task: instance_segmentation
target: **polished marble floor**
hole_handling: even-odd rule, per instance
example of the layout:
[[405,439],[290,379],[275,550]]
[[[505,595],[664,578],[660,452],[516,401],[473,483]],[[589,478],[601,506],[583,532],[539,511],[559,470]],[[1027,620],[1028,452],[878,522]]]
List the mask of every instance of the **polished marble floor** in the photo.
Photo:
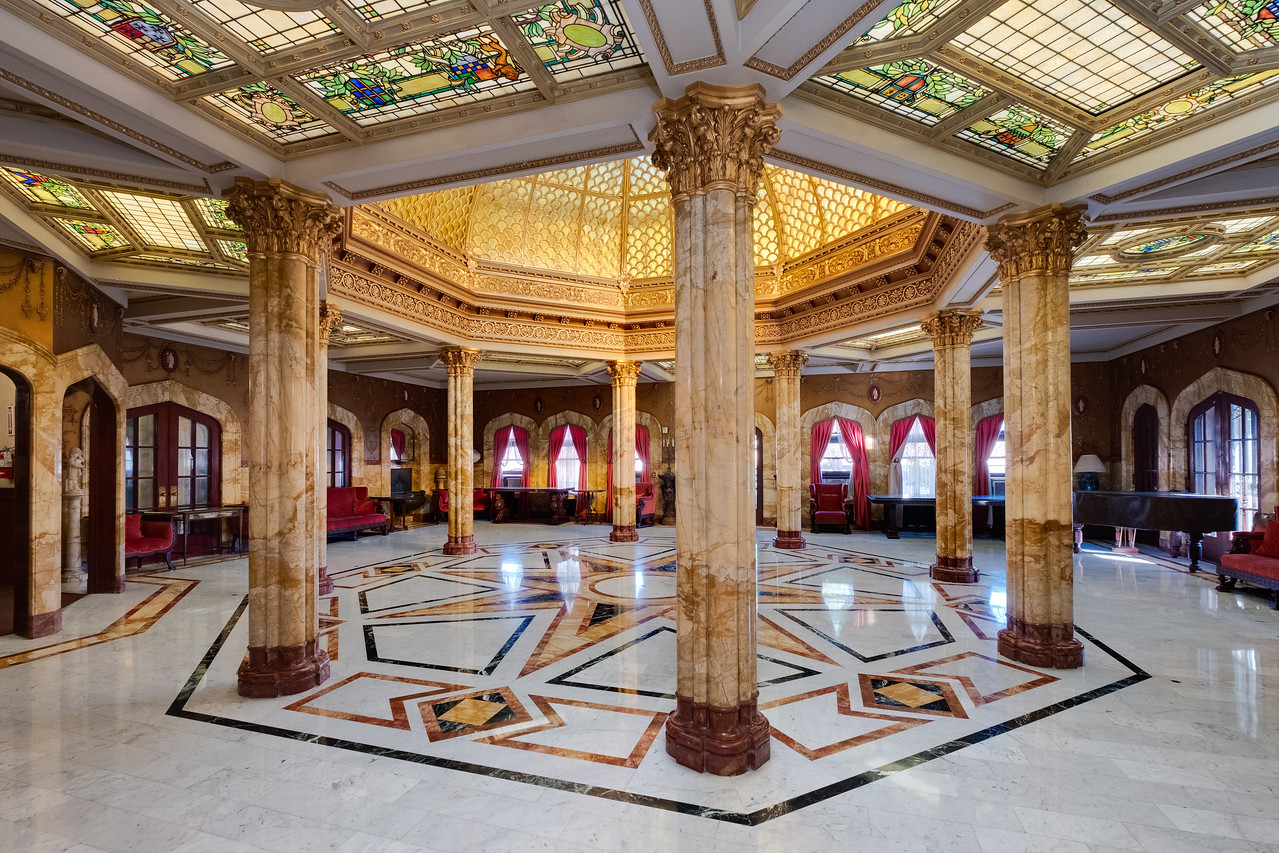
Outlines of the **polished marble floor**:
[[661,724],[673,704],[674,530],[645,528],[637,545],[608,543],[606,527],[477,526],[478,555],[446,558],[441,526],[329,544],[336,593],[321,600],[322,630],[333,661],[331,680],[315,691],[278,700],[239,700],[233,675],[245,648],[244,559],[133,579],[123,596],[88,596],[67,608],[63,636],[35,641],[0,637],[0,838],[13,850],[199,851],[726,850],[1082,851],[1279,850],[1275,798],[1279,790],[1279,617],[1258,594],[1217,594],[1210,575],[1191,575],[1175,564],[1088,550],[1076,558],[1076,621],[1087,658],[1082,671],[1041,671],[998,659],[993,638],[1004,616],[1003,543],[979,539],[975,561],[985,574],[977,585],[934,584],[926,575],[935,542],[928,537],[817,534],[804,552],[775,551],[759,534],[759,671],[761,706],[774,727],[773,760],[759,772],[728,780],[692,774],[664,753]]

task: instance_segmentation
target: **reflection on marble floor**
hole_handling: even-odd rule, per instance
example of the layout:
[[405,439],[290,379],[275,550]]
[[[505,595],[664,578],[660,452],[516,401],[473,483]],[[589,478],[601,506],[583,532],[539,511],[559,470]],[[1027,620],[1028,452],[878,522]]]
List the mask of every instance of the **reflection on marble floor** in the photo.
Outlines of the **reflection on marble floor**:
[[246,643],[242,608],[231,618],[206,670],[197,671],[172,713],[188,718],[380,755],[746,824],[759,824],[1140,682],[1149,676],[1090,633],[1080,632],[1086,646],[1086,670],[1040,671],[997,658],[994,637],[1004,621],[1004,592],[998,572],[971,586],[930,582],[926,563],[862,552],[848,545],[823,543],[798,552],[759,546],[758,665],[761,708],[774,726],[773,760],[761,771],[730,780],[692,774],[666,757],[660,728],[675,702],[675,551],[670,532],[654,532],[638,546],[609,543],[606,536],[506,543],[460,558],[433,551],[332,573],[336,594],[322,601],[322,629],[333,661],[331,682],[309,694],[276,700],[241,700],[227,695]]

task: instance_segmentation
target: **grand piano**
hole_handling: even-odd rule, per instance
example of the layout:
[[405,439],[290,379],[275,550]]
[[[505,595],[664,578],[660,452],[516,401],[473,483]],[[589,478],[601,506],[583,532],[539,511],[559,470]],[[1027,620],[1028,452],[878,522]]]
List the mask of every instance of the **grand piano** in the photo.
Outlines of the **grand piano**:
[[1191,572],[1198,571],[1202,537],[1208,532],[1235,530],[1237,518],[1237,503],[1235,499],[1222,496],[1175,492],[1078,491],[1074,493],[1075,552],[1079,551],[1082,540],[1082,527],[1086,524],[1116,527],[1117,550],[1122,550],[1121,544],[1132,547],[1133,532],[1137,529],[1179,531],[1186,533],[1190,539],[1189,552]]

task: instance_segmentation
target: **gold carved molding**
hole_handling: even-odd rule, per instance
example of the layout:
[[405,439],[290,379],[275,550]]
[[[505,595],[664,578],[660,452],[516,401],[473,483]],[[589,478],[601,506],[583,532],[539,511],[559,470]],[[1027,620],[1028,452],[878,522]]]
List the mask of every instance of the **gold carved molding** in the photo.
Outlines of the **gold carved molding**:
[[1086,210],[1086,205],[1064,207],[1058,203],[1031,211],[1002,217],[998,223],[987,226],[986,249],[998,264],[1000,278],[1003,282],[1015,280],[1026,274],[1066,275],[1070,272],[1074,249],[1083,244],[1087,237],[1083,216]]
[[981,311],[973,309],[954,309],[931,313],[921,322],[921,328],[932,340],[935,349],[946,347],[966,347],[970,345],[974,333],[983,326]]
[[277,179],[259,181],[237,176],[234,185],[226,194],[228,203],[227,216],[242,227],[249,253],[294,253],[316,261],[341,231],[342,219],[339,209],[321,194],[302,189]]
[[654,165],[667,173],[673,201],[717,187],[726,187],[753,201],[763,167],[763,159],[781,135],[776,123],[782,113],[777,104],[765,104],[762,86],[724,87],[699,82],[688,86],[685,96],[677,100],[664,99],[655,106],[659,121],[648,137],[656,146],[651,158]]

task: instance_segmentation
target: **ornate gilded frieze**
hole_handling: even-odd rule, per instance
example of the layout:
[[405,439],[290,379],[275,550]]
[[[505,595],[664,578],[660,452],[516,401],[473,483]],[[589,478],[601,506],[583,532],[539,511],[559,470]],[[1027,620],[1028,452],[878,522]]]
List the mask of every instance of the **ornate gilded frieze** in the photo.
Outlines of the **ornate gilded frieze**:
[[806,264],[784,273],[777,288],[777,295],[781,296],[856,270],[861,267],[898,253],[911,250],[916,246],[923,232],[922,223],[895,231],[869,242],[851,247],[837,254],[819,259],[812,263]]
[[277,179],[257,181],[238,176],[233,186],[227,193],[227,216],[242,227],[249,253],[293,253],[317,260],[322,252],[341,231],[342,218],[337,207],[321,194],[307,191]]
[[480,274],[473,277],[474,288],[477,295],[514,296],[560,304],[571,303],[597,307],[623,309],[623,296],[620,289],[606,289],[602,287],[578,286],[557,282],[534,280],[494,274]]
[[1016,280],[1025,274],[1066,275],[1070,272],[1074,249],[1083,244],[1087,237],[1083,216],[1086,210],[1086,205],[1067,207],[1055,204],[1037,210],[1005,217],[997,223],[987,227],[986,249],[999,266],[999,274],[1002,281]]
[[652,157],[653,164],[667,173],[673,200],[716,187],[725,186],[753,201],[763,167],[763,158],[781,135],[776,123],[782,113],[777,104],[765,104],[762,86],[724,87],[699,82],[689,86],[684,97],[677,100],[664,99],[655,106],[659,121],[649,136],[655,147]]

